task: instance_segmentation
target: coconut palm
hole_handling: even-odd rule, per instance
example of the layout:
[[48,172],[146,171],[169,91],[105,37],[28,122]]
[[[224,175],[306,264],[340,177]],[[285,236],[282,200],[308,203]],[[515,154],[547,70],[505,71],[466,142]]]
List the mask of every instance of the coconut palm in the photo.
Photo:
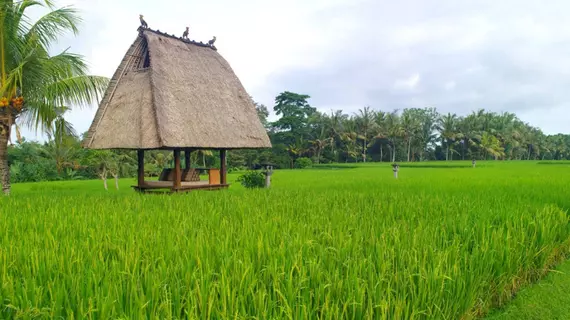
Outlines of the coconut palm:
[[[76,11],[71,7],[55,8],[51,0],[0,0],[0,180],[3,192],[9,195],[10,189],[9,169],[7,155],[7,146],[12,128],[18,122],[32,129],[48,132],[54,128],[54,123],[63,107],[87,105],[97,101],[107,85],[107,78],[86,75],[88,67],[81,56],[65,51],[55,55],[49,53],[50,45],[67,31],[77,34],[77,25],[81,21]],[[26,13],[37,7],[50,10],[49,12],[35,21],[30,20]]]
[[366,162],[367,156],[368,143],[373,138],[371,137],[375,124],[375,111],[368,106],[367,106],[362,109],[359,109],[355,119],[356,125],[357,127],[356,131],[358,134],[358,139],[362,140],[362,154],[363,162]]
[[439,118],[437,127],[440,133],[440,137],[442,141],[446,147],[446,161],[448,161],[450,157],[450,147],[454,142],[456,138],[457,132],[457,121],[458,119],[456,114],[447,113],[448,114]]
[[[457,128],[458,132],[456,133],[457,142],[455,142],[461,146],[461,154],[462,160],[465,160],[466,153],[470,153],[470,147],[477,147],[481,139],[481,136],[478,130],[478,119],[476,114],[473,113],[465,117],[458,121]],[[473,157],[473,154],[470,155]]]
[[480,146],[483,152],[483,159],[487,161],[487,156],[489,155],[493,156],[495,160],[500,157],[504,156],[504,148],[500,146],[500,141],[496,137],[486,132],[482,136]]
[[410,162],[411,156],[411,148],[413,140],[416,136],[421,127],[421,123],[418,118],[415,110],[405,109],[401,117],[401,124],[403,132],[404,137],[407,145],[407,162]]
[[316,163],[320,163],[322,151],[327,147],[330,143],[333,138],[331,137],[327,137],[327,131],[326,133],[327,128],[326,123],[324,118],[320,120],[319,125],[314,128],[316,137],[314,139],[309,141],[311,148],[314,152],[316,157]]
[[388,144],[391,155],[391,161],[395,163],[396,157],[396,147],[400,138],[404,137],[404,131],[402,126],[400,117],[397,110],[395,110],[392,112],[387,114],[385,119],[386,129],[386,136],[388,140],[389,144]]
[[384,153],[383,147],[387,140],[387,130],[386,121],[387,113],[382,111],[375,112],[375,116],[374,120],[375,124],[373,128],[373,137],[372,141],[367,145],[370,147],[377,143],[379,144],[380,150],[380,162],[384,161],[383,160]]
[[337,151],[336,147],[337,143],[341,140],[341,135],[343,131],[343,124],[348,118],[348,116],[342,113],[342,110],[338,110],[334,111],[331,111],[331,115],[327,119],[327,128],[331,150],[333,155],[334,161],[338,161]]

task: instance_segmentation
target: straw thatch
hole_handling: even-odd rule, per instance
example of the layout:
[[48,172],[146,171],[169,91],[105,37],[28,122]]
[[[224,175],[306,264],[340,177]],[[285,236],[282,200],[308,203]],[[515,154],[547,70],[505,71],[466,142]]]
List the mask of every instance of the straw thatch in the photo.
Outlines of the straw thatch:
[[253,102],[227,62],[215,49],[207,45],[183,40],[153,30],[145,29],[139,35],[128,51],[113,77],[97,111],[84,143],[85,147],[95,149],[143,149],[176,148],[226,149],[267,148],[272,145],[258,117]]

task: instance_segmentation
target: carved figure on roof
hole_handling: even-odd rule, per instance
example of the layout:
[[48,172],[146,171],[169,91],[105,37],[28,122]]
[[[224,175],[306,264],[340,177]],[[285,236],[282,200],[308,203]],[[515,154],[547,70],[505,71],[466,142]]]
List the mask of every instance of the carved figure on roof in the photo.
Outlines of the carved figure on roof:
[[183,34],[182,38],[184,39],[188,39],[189,31],[189,27],[186,27],[186,29]]
[[208,41],[208,45],[213,46],[216,40],[216,36],[214,36],[213,39],[212,39]]
[[139,15],[139,17],[142,29],[143,28],[148,28],[148,25],[144,19],[143,15],[141,15],[143,14]]

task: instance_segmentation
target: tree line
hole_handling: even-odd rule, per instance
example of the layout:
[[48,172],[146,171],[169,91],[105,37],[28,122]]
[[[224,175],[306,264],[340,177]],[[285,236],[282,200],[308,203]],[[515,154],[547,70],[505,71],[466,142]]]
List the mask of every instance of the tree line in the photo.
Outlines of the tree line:
[[[274,121],[269,121],[269,108],[263,104],[255,103],[258,116],[267,131],[274,147],[267,150],[241,150],[231,151],[228,156],[228,167],[232,170],[255,168],[261,164],[270,163],[280,168],[304,167],[313,163],[379,162],[475,160],[570,160],[570,134],[545,135],[540,129],[522,121],[513,113],[500,113],[478,110],[464,116],[459,116],[453,113],[441,114],[434,108],[410,108],[402,110],[382,111],[366,106],[351,114],[336,110],[326,113],[320,112],[309,103],[310,96],[286,91],[276,97],[273,109],[278,118]],[[55,121],[54,129],[44,143],[21,140],[8,148],[12,182],[24,182],[54,180],[135,177],[137,168],[136,152],[125,150],[90,150],[81,148],[82,135],[77,135],[62,113]],[[173,166],[172,151],[152,151],[145,158],[145,175],[158,176],[163,168]],[[198,167],[219,166],[218,152],[207,150],[196,150],[192,155],[192,163]]]
[[273,122],[267,122],[267,107],[257,104],[258,111],[266,126],[273,144],[273,160],[283,167],[292,167],[299,158],[309,158],[315,163],[348,162],[386,162],[452,160],[568,160],[570,156],[570,135],[565,134],[547,135],[538,128],[521,120],[513,113],[508,112],[498,113],[481,109],[464,116],[460,116],[454,113],[441,114],[434,108],[408,108],[401,110],[377,110],[367,105],[351,115],[340,110],[333,110],[328,113],[319,112],[307,102],[310,96],[289,92],[282,92],[275,100],[274,112],[281,118]]

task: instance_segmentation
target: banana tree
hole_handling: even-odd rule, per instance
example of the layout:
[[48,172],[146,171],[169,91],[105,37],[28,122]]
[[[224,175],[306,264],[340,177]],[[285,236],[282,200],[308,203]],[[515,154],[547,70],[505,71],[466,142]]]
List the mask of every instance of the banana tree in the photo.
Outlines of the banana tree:
[[[56,42],[61,35],[69,31],[77,35],[80,19],[76,11],[71,7],[55,8],[51,0],[0,0],[0,181],[4,194],[10,194],[10,181],[7,149],[12,129],[17,122],[32,129],[48,132],[53,129],[55,120],[63,106],[83,106],[97,101],[107,86],[108,78],[87,75],[87,66],[82,56],[64,51],[53,56],[49,52],[50,45]],[[28,17],[27,12],[37,8],[47,9],[48,13],[34,21]]]

